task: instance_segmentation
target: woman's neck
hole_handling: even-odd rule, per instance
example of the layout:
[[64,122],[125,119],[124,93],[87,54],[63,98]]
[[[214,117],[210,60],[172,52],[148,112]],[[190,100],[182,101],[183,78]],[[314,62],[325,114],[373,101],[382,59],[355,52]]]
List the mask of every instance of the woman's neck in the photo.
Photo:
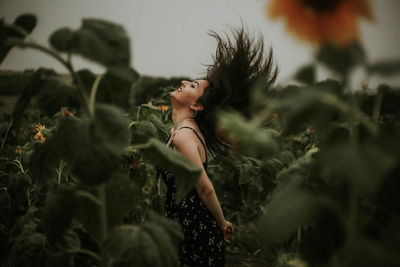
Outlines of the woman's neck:
[[196,123],[194,118],[190,117],[191,116],[182,110],[178,110],[175,108],[173,108],[172,111],[172,119],[174,127],[174,130],[176,130],[185,125],[195,125]]

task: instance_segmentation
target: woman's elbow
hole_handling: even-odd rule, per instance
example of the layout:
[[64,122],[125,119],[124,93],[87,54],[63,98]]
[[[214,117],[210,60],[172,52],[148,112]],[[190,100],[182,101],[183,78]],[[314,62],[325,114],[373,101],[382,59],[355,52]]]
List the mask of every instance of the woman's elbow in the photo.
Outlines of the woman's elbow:
[[211,184],[211,186],[204,186],[200,188],[197,190],[199,195],[200,196],[204,196],[206,197],[214,193],[214,188]]

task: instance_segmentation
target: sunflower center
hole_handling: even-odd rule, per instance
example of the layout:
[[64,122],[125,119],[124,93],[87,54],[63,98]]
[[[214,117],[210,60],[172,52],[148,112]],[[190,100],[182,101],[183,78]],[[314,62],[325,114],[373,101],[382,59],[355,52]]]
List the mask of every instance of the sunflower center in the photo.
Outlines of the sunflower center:
[[329,12],[330,11],[334,10],[343,0],[301,0],[301,1],[303,4],[317,13]]

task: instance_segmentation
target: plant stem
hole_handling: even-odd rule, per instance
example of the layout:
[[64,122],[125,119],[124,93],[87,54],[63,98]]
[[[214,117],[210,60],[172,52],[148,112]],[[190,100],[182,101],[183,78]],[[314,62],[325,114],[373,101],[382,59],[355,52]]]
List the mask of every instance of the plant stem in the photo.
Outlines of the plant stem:
[[57,180],[57,184],[60,185],[61,181],[61,179],[63,168],[63,160],[60,160],[59,168],[57,169],[56,170],[58,176]]
[[379,90],[377,96],[376,96],[374,105],[373,110],[373,118],[375,122],[378,122],[380,115],[381,107],[383,98],[383,94],[381,90]]
[[6,140],[9,132],[11,128],[13,123],[13,119],[11,118],[10,122],[4,137],[3,138],[2,143],[0,148],[0,152],[3,150],[5,143]]
[[99,212],[101,232],[102,241],[104,241],[106,239],[107,235],[108,224],[107,220],[107,216],[106,211],[107,213],[106,206],[106,188],[104,183],[100,185],[99,184],[98,190],[99,198],[101,202]]
[[97,197],[90,193],[86,191],[81,190],[77,190],[76,193],[79,197],[80,196],[84,197],[90,200],[97,205],[101,206],[102,205],[101,200],[100,201]]
[[95,114],[94,108],[95,104],[95,100],[97,92],[98,87],[101,80],[103,76],[104,75],[98,75],[95,80],[92,87],[90,96],[89,101],[89,107],[91,114]]

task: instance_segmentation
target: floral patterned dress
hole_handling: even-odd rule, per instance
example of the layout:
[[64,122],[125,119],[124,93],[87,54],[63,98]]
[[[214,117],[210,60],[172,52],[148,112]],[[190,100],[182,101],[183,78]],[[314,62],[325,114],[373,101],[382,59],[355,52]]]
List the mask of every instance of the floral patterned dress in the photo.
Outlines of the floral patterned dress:
[[[184,240],[179,249],[179,260],[180,266],[185,267],[210,266],[225,266],[225,248],[222,230],[217,225],[216,219],[210,212],[200,198],[194,187],[180,203],[175,204],[176,194],[176,186],[174,181],[174,177],[171,173],[164,171],[160,171],[161,177],[167,186],[166,203],[166,216],[178,222],[182,227],[184,235]],[[205,144],[193,128],[184,126],[178,129],[187,128],[191,129],[200,140],[206,152]],[[207,172],[207,160],[203,164],[204,168]],[[169,146],[174,147],[173,140]]]

